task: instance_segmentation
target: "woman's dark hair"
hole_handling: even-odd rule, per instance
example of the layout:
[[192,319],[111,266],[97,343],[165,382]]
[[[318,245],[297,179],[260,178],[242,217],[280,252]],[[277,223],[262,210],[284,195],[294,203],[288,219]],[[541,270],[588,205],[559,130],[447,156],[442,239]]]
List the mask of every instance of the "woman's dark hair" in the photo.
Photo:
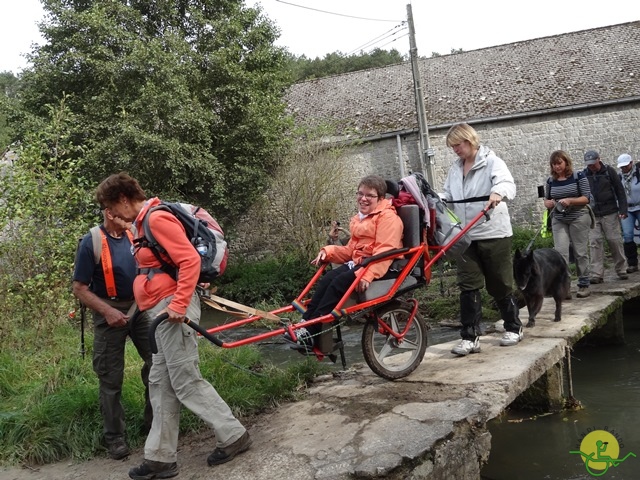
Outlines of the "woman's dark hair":
[[96,199],[101,207],[112,205],[120,200],[122,196],[129,200],[143,201],[147,199],[144,191],[141,187],[137,180],[122,171],[121,173],[111,175],[100,183],[96,190]]

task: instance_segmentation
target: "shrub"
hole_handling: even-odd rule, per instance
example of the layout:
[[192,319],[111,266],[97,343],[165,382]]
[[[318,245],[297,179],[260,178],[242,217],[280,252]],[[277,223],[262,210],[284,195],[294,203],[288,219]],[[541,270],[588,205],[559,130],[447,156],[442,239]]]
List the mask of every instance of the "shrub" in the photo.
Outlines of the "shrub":
[[540,248],[553,248],[553,237],[541,238],[539,228],[533,229],[525,227],[513,226],[512,250],[514,253],[516,249],[524,251],[535,236],[535,240],[531,248],[533,249]]
[[0,307],[4,313],[0,322],[0,328],[3,332],[0,342],[24,341],[22,334],[10,335],[17,327],[34,326],[39,335],[46,338],[60,322],[66,322],[72,298],[69,289],[75,252],[79,238],[95,220],[91,188],[80,174],[82,160],[60,160],[65,152],[80,150],[69,140],[67,133],[68,124],[74,121],[62,101],[59,107],[50,109],[50,124],[42,125],[38,132],[28,135],[27,141],[17,149],[16,159],[1,172],[0,192],[0,283],[4,286],[0,292]]
[[275,257],[271,257],[258,261],[242,260],[234,264],[230,264],[224,274],[216,282],[217,294],[223,297],[240,303],[252,305],[259,302],[265,302],[278,305],[288,303],[298,295],[311,278],[315,269],[309,262],[309,258],[303,258],[298,254],[285,254]]

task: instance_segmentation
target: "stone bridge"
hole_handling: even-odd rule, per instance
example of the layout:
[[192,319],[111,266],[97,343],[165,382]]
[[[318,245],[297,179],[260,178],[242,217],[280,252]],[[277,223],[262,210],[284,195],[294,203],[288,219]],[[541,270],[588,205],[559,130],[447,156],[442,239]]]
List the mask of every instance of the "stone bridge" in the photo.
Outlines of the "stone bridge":
[[[640,273],[634,273],[625,282],[609,275],[604,284],[592,286],[589,298],[566,301],[562,322],[553,322],[554,299],[546,298],[534,329],[526,329],[523,341],[516,347],[499,347],[499,332],[481,337],[482,353],[459,358],[449,352],[456,341],[430,346],[420,367],[408,377],[400,381],[390,382],[377,377],[365,366],[356,367],[342,375],[325,379],[312,388],[305,400],[284,406],[256,423],[250,429],[255,444],[240,463],[235,461],[219,470],[222,477],[233,480],[286,478],[290,480],[334,480],[383,477],[389,479],[477,480],[491,450],[491,436],[486,425],[515,401],[531,408],[551,410],[562,408],[569,395],[568,386],[570,347],[589,334],[590,341],[607,343],[623,341],[622,306],[627,301],[640,296]],[[526,308],[521,311],[522,318],[527,318]]]

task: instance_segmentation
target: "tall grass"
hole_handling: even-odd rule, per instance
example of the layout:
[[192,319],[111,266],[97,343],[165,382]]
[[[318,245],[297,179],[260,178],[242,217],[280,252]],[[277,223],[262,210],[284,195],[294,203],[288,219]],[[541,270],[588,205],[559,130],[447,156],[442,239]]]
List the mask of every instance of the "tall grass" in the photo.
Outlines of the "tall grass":
[[[21,330],[20,334],[31,339],[21,350],[0,353],[0,465],[43,464],[67,458],[83,460],[105,452],[102,442],[102,421],[98,399],[98,380],[92,369],[92,332],[87,333],[87,356],[83,359],[79,352],[80,341],[78,329],[71,325],[61,325],[47,342],[41,342],[31,329]],[[281,402],[294,399],[302,385],[324,368],[318,361],[310,360],[283,370],[264,362],[256,348],[246,347],[230,350],[222,350],[203,342],[200,349],[201,369],[204,377],[210,381],[238,416],[259,413]],[[140,376],[141,361],[132,343],[128,342],[126,350],[126,366],[122,400],[126,413],[127,439],[133,447],[142,445],[145,438],[143,431],[144,389]],[[185,413],[181,420],[181,433],[196,432],[206,426],[193,414]]]

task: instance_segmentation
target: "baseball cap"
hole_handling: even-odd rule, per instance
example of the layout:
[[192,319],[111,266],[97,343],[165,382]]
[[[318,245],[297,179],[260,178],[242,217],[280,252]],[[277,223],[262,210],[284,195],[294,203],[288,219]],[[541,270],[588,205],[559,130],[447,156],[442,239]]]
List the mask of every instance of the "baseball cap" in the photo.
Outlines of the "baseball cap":
[[627,154],[622,154],[618,157],[617,162],[617,164],[618,168],[623,167],[628,165],[632,162],[632,158],[631,155]]
[[599,154],[597,151],[593,150],[588,150],[584,155],[584,161],[586,165],[592,165],[596,163],[599,159]]

